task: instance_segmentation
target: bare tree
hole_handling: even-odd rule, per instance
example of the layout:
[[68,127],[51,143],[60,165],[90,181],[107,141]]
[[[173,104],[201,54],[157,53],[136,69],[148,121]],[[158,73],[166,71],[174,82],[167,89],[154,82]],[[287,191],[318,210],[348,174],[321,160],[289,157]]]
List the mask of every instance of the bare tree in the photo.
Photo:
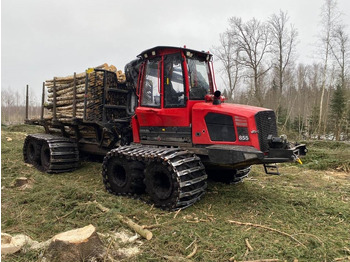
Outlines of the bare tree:
[[278,112],[278,108],[280,107],[281,103],[282,94],[285,83],[287,79],[287,73],[288,67],[291,67],[293,63],[293,55],[295,54],[296,40],[298,34],[296,29],[292,25],[288,25],[289,17],[287,12],[280,11],[279,15],[274,14],[269,18],[269,22],[271,30],[270,33],[272,42],[273,64],[274,68],[276,71],[277,78],[275,82],[278,86],[277,93],[277,101],[275,111]]
[[13,93],[11,87],[9,87],[6,89],[1,90],[1,105],[2,117],[2,121],[7,121],[10,119],[11,111],[15,103],[15,98]]
[[336,0],[325,0],[325,4],[323,5],[321,15],[322,33],[320,39],[323,57],[322,83],[321,88],[321,92],[319,112],[319,118],[317,127],[316,131],[319,133],[321,132],[323,115],[323,110],[324,112],[323,105],[326,85],[327,77],[327,73],[329,60],[329,56],[331,51],[331,46],[332,34],[337,23],[339,17],[339,13],[337,10],[337,4]]
[[234,92],[240,80],[241,76],[240,77],[241,66],[238,60],[239,50],[234,46],[231,38],[229,32],[224,33],[220,34],[220,46],[214,47],[214,51],[215,57],[218,58],[223,65],[224,76],[228,78],[223,80],[227,91],[228,100],[232,100]]
[[350,50],[349,49],[350,47],[349,36],[345,31],[345,25],[340,24],[336,26],[332,33],[332,41],[330,47],[330,49],[336,63],[337,67],[339,67],[339,75],[341,87],[344,88],[346,87],[346,82],[347,70],[346,66],[348,65],[349,54]]
[[233,17],[230,20],[230,25],[229,34],[233,44],[237,48],[238,56],[238,62],[249,70],[248,77],[253,79],[254,92],[254,96],[259,106],[263,106],[263,97],[262,88],[259,83],[260,78],[268,72],[271,66],[265,62],[265,57],[270,51],[271,41],[269,35],[268,23],[263,23],[254,18],[244,23],[241,18]]

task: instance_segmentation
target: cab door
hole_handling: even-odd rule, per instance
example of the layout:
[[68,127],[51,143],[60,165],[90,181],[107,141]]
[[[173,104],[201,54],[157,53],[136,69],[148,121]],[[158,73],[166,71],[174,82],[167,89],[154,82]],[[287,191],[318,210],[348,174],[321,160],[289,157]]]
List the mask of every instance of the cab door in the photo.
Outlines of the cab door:
[[141,83],[140,98],[139,106],[136,110],[136,114],[140,130],[140,141],[146,143],[150,142],[153,144],[172,144],[167,142],[191,143],[190,111],[187,107],[188,93],[186,86],[188,83],[187,76],[185,76],[185,60],[180,52],[163,56],[158,59],[148,60],[145,65],[143,80]]

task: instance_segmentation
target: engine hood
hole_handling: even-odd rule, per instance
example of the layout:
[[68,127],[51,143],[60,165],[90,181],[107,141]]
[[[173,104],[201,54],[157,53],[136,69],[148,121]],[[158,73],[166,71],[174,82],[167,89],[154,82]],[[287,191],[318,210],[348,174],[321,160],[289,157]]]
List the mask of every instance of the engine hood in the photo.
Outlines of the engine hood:
[[197,103],[192,107],[193,112],[202,112],[203,114],[203,111],[208,112],[218,113],[230,115],[235,115],[239,116],[248,117],[247,118],[255,116],[256,113],[263,111],[272,111],[271,109],[267,109],[265,108],[246,105],[239,104],[223,103],[222,103],[218,105],[213,105],[212,103],[204,102],[202,103]]

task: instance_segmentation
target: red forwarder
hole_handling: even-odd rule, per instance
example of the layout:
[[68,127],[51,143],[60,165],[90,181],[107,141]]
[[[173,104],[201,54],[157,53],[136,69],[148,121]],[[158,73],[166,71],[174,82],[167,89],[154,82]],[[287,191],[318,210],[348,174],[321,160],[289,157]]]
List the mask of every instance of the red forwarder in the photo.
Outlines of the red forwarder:
[[[204,193],[207,185],[207,173],[213,173],[213,176],[222,177],[228,182],[239,182],[248,175],[251,165],[258,164],[264,165],[266,173],[279,175],[276,163],[299,161],[299,156],[305,155],[307,150],[304,144],[290,144],[283,136],[278,138],[275,114],[272,110],[252,106],[224,103],[224,98],[215,87],[211,54],[185,48],[171,47],[154,47],[141,53],[138,58],[125,66],[126,84],[118,83],[113,87],[104,85],[104,96],[108,97],[109,92],[116,92],[126,96],[125,105],[116,106],[103,104],[103,108],[118,110],[112,114],[119,117],[111,117],[103,110],[101,119],[91,119],[85,112],[83,121],[74,118],[64,122],[53,119],[28,120],[26,123],[44,125],[47,134],[61,129],[60,135],[44,134],[27,135],[24,146],[24,159],[43,171],[56,173],[70,171],[76,167],[81,153],[104,155],[102,177],[106,188],[109,192],[119,195],[133,195],[147,192],[153,204],[158,207],[170,210],[187,207],[199,200]],[[79,130],[83,126],[95,127],[97,137],[87,139]],[[66,132],[67,128],[75,131],[71,133]],[[106,137],[113,138],[105,142]],[[112,72],[105,71],[106,76]]]

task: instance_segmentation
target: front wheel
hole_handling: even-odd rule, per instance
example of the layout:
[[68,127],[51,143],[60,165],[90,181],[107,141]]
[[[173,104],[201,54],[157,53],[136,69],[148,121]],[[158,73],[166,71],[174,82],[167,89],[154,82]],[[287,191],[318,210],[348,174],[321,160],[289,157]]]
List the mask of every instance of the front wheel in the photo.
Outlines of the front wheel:
[[207,170],[210,179],[215,180],[213,181],[221,182],[227,184],[236,184],[243,181],[249,174],[251,170],[251,166],[250,166],[243,168],[239,169],[227,170],[226,169],[222,170]]

